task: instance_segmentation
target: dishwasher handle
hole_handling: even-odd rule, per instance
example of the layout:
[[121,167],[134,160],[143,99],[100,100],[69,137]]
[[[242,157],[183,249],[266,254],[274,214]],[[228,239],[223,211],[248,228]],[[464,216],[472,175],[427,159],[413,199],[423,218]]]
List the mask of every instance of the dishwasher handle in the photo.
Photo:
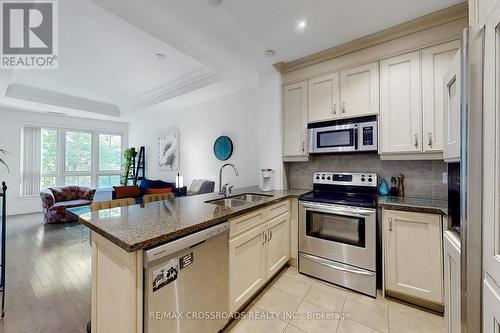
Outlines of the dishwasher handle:
[[227,221],[220,224],[198,232],[167,243],[145,251],[144,252],[143,264],[145,268],[148,268],[150,263],[169,256],[179,251],[195,246],[221,234],[225,232],[229,229],[229,224]]

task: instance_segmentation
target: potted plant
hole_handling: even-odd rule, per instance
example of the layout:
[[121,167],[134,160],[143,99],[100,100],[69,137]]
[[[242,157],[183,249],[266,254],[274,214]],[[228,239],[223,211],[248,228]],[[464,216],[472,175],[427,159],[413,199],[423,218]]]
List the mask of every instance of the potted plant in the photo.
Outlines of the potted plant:
[[[0,164],[4,166],[7,170],[8,172],[9,170],[9,168],[6,162],[0,157]],[[6,155],[7,153],[8,152],[2,149],[0,149],[0,155]]]
[[128,179],[130,175],[130,169],[133,163],[133,160],[137,153],[134,148],[127,148],[123,153],[123,158],[124,156],[123,163],[123,172],[121,182],[122,185],[127,185]]

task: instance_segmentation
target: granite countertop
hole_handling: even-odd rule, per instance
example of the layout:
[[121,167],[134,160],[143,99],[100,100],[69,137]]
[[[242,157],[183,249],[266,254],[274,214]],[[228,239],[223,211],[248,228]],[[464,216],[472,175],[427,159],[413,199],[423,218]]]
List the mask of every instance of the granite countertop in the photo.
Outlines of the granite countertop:
[[185,197],[181,197],[166,201],[160,201],[139,205],[101,210],[92,213],[89,206],[69,209],[72,213],[79,216],[79,222],[128,252],[132,252],[148,248],[170,241],[174,240],[223,222],[227,220],[285,199],[297,197],[311,190],[292,189],[263,192],[256,186],[234,190],[233,195],[248,193],[264,194],[273,196],[256,203],[249,203],[236,207],[230,208],[204,202],[221,197],[216,193],[212,193]]
[[442,214],[447,215],[448,207],[448,203],[446,200],[432,199],[422,198],[402,197],[380,196],[378,198],[378,206],[388,209],[394,210],[416,212],[436,214]]

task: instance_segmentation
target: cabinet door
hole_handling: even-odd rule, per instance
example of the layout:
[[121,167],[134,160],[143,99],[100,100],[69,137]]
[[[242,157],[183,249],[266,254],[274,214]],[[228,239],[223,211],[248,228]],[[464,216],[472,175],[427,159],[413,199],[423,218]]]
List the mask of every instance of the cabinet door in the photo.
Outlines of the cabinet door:
[[485,29],[484,80],[484,99],[483,120],[484,135],[483,139],[484,145],[483,150],[485,154],[483,161],[484,165],[483,184],[484,191],[483,198],[483,215],[484,247],[483,251],[485,271],[500,286],[500,163],[500,59],[499,55],[500,45],[500,2],[491,13],[486,22]]
[[287,262],[290,257],[289,242],[289,234],[290,214],[287,212],[267,222],[267,239],[266,278],[272,277]]
[[284,157],[289,157],[293,159],[295,157],[307,157],[306,143],[307,133],[307,81],[304,81],[284,87],[283,97],[284,99],[283,131],[284,135],[284,144],[283,151]]
[[339,109],[339,73],[335,73],[313,79],[308,81],[308,122],[331,120],[338,117]]
[[410,296],[437,303],[443,304],[443,294],[442,290],[443,276],[441,216],[439,215],[383,210],[385,249],[385,285],[386,289]]
[[261,225],[229,241],[229,285],[230,311],[237,311],[248,299],[252,297],[265,282],[266,277],[265,256],[266,251],[265,240],[266,225]]
[[453,58],[459,47],[459,39],[424,49],[422,51],[422,95],[423,117],[423,152],[443,151],[443,103],[444,99],[443,94],[443,78],[452,63]]
[[380,153],[413,153],[421,151],[421,118],[420,51],[413,52],[382,60],[380,64],[381,78],[381,103],[379,123],[380,125]]
[[372,63],[341,71],[340,74],[340,117],[344,118],[348,118],[360,116],[378,114],[379,112],[379,77],[378,62]]
[[500,332],[500,290],[494,281],[487,275],[486,276],[483,288],[483,333],[496,333]]
[[453,235],[448,234],[451,232],[446,231],[444,237],[444,282],[445,304],[445,322],[448,333],[461,333],[461,282],[460,244]]
[[443,81],[444,122],[443,125],[444,143],[443,156],[446,162],[451,162],[459,161],[461,152],[460,141],[461,124],[460,119],[460,66],[460,52],[457,52],[448,71],[445,75]]

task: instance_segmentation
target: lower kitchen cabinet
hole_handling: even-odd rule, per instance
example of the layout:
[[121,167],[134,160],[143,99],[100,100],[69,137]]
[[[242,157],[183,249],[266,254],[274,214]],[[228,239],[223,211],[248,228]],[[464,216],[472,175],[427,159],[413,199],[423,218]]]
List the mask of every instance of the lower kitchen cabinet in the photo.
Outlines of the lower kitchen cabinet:
[[229,301],[230,311],[237,311],[276,273],[286,264],[290,257],[290,202],[285,201],[235,219],[230,221],[229,259]]
[[282,266],[287,262],[290,257],[289,252],[289,243],[290,215],[289,213],[285,213],[271,220],[267,223],[268,233],[267,245],[266,272],[267,276],[270,277],[277,273]]
[[266,226],[262,224],[229,241],[229,262],[230,310],[235,311],[239,308],[265,283],[266,273],[266,269],[265,265],[266,259],[266,253],[264,237]]
[[383,209],[382,217],[383,221],[383,230],[385,285],[386,295],[396,297],[441,311],[443,302],[443,255],[442,232],[442,217],[439,215]]
[[460,257],[461,250],[460,247],[460,241],[457,236],[456,236],[449,231],[445,231],[443,239],[444,239],[444,282],[445,304],[445,316],[446,332],[451,333],[461,333],[461,280]]

